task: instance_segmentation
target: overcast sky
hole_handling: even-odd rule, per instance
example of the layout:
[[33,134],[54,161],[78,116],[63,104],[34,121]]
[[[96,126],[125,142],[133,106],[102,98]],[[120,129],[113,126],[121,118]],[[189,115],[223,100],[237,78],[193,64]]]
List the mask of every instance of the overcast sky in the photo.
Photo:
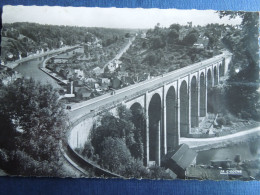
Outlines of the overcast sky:
[[2,18],[3,23],[26,22],[31,22],[43,24],[62,25],[82,26],[89,27],[97,27],[120,28],[153,28],[158,22],[164,27],[169,27],[170,24],[177,23],[183,25],[192,20],[193,25],[205,25],[209,23],[220,23],[237,25],[241,23],[241,19],[238,18],[231,20],[227,17],[220,19],[217,12],[216,14],[214,10],[185,10],[167,9],[163,9],[121,8],[95,8],[73,7],[62,7],[54,6],[56,7],[42,6],[4,6]]

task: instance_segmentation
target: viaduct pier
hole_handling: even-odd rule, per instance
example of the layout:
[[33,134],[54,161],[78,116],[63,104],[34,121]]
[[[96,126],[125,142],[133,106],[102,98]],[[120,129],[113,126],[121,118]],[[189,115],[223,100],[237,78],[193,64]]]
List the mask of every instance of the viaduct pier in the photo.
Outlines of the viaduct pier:
[[193,64],[188,66],[168,73],[164,75],[141,82],[116,91],[116,94],[106,94],[82,103],[77,104],[73,106],[69,114],[73,124],[74,124],[68,136],[68,142],[72,149],[83,146],[87,139],[90,130],[93,125],[93,122],[103,110],[113,110],[121,103],[133,111],[138,110],[143,110],[146,117],[145,142],[145,157],[147,165],[155,163],[160,166],[162,157],[172,150],[176,149],[180,143],[180,138],[185,137],[190,134],[192,127],[199,127],[199,117],[206,117],[207,113],[211,111],[211,103],[213,101],[209,95],[210,88],[219,84],[220,78],[226,74],[232,57],[231,53],[224,51],[222,54],[201,62]]

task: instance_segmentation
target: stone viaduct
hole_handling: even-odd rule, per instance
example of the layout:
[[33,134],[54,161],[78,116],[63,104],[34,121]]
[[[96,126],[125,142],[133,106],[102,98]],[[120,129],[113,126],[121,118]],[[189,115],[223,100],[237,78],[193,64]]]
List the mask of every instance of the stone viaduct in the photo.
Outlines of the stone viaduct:
[[229,64],[233,55],[225,51],[224,53],[207,60],[174,71],[161,76],[158,80],[156,84],[151,83],[147,85],[144,91],[134,94],[125,97],[122,103],[132,110],[136,110],[140,109],[144,110],[146,123],[145,138],[145,158],[147,166],[155,163],[160,166],[162,157],[169,152],[175,149],[179,144],[180,137],[185,137],[189,134],[192,127],[198,127],[200,117],[206,117],[208,112],[212,109],[208,91],[212,87],[219,84],[220,78],[227,73]]

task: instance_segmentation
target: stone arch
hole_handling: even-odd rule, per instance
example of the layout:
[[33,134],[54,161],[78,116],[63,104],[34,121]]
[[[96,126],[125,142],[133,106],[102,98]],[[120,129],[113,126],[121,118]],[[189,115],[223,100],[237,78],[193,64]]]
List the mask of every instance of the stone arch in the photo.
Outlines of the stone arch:
[[199,121],[198,116],[199,118],[198,113],[198,94],[197,79],[194,75],[191,80],[191,127],[198,127],[198,123]]
[[[139,117],[139,115],[143,115],[144,111],[143,108],[140,103],[136,102],[134,103],[130,106],[130,109],[132,113],[133,117]],[[136,125],[134,126],[141,126],[141,124],[137,124],[136,122],[138,121],[134,121],[132,122]]]
[[182,81],[180,88],[180,136],[183,137],[187,136],[189,133],[189,101],[188,86],[186,80]]
[[219,83],[218,79],[218,75],[217,68],[215,65],[213,72],[214,70],[214,86],[218,85],[218,81]]
[[149,160],[151,161],[155,161],[159,166],[160,162],[160,142],[161,128],[161,114],[161,98],[159,94],[157,93],[155,93],[152,97],[150,102],[149,105],[148,111],[149,121]]
[[208,69],[207,74],[207,112],[213,112],[213,108],[212,95],[212,82],[213,84],[212,79],[213,81],[212,76],[211,71],[212,70]]
[[166,95],[166,138],[167,152],[170,151],[174,150],[178,145],[178,133],[177,110],[177,98],[175,88],[172,86],[171,86],[168,91]]
[[206,81],[205,76],[203,71],[200,75],[200,117],[205,117],[206,115]]

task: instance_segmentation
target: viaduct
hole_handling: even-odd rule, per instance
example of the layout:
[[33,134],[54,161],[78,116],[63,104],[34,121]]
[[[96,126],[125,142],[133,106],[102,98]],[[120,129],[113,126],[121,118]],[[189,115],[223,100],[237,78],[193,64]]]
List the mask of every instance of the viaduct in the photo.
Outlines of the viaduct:
[[191,133],[191,128],[199,126],[200,117],[206,117],[208,112],[212,111],[211,104],[214,98],[209,98],[209,91],[211,87],[219,84],[220,78],[226,74],[232,57],[231,53],[224,51],[223,53],[210,59],[188,66],[155,78],[118,90],[115,95],[106,95],[98,100],[80,107],[71,110],[71,116],[75,116],[80,112],[77,110],[85,110],[84,114],[79,117],[80,119],[76,126],[75,131],[71,130],[69,141],[72,147],[76,147],[74,143],[78,142],[80,131],[78,126],[85,127],[84,121],[88,120],[86,116],[86,110],[91,106],[90,112],[96,109],[107,107],[106,105],[112,105],[111,110],[118,105],[111,103],[117,101],[134,111],[137,110],[144,110],[146,124],[145,129],[145,160],[147,165],[155,163],[160,166],[162,157],[169,152],[175,149],[179,144],[180,137],[185,137]]

